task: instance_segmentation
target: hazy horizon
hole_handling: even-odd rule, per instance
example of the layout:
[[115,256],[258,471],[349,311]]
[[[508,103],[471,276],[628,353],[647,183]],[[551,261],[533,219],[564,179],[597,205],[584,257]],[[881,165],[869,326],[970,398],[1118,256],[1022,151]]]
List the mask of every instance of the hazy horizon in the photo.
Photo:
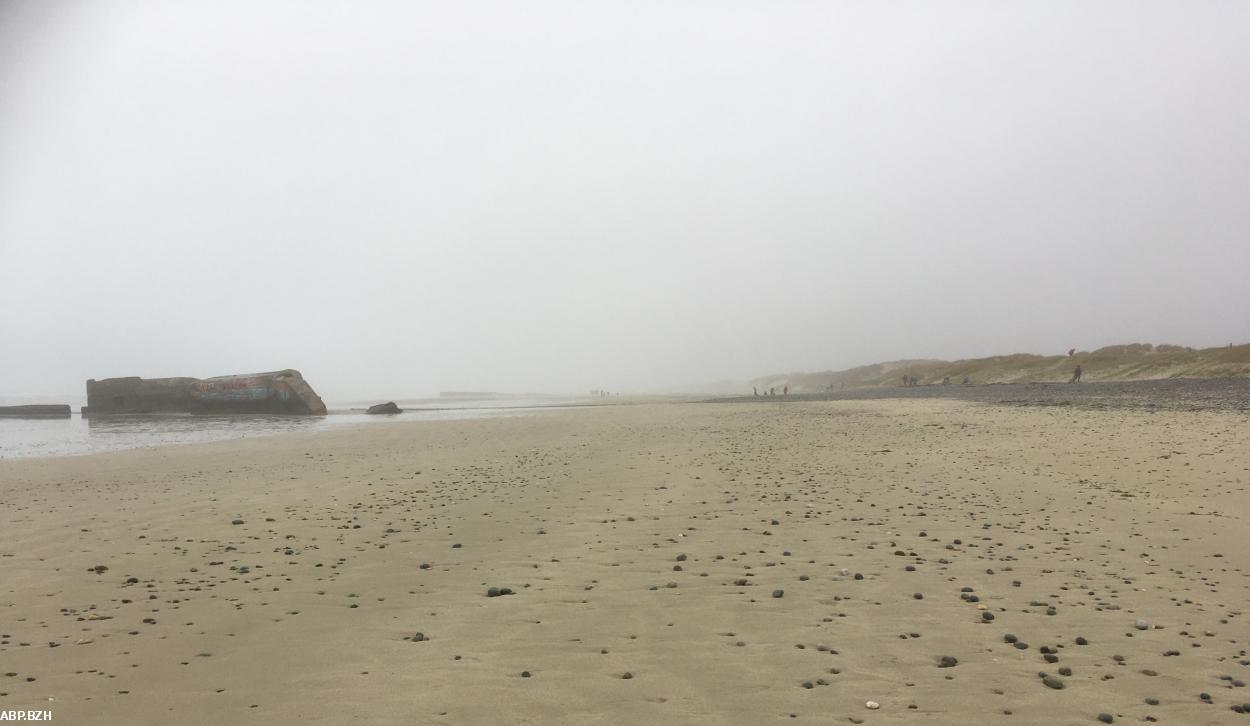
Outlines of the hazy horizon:
[[294,367],[329,401],[416,397],[449,390],[549,393],[669,391],[790,371],[824,371],[904,358],[958,359],[1019,352],[1047,354],[1137,341],[1205,347],[1250,341],[1250,204],[1250,3],[1206,3],[617,3],[78,2],[17,0],[0,4],[0,396],[81,394],[86,378],[222,375]]

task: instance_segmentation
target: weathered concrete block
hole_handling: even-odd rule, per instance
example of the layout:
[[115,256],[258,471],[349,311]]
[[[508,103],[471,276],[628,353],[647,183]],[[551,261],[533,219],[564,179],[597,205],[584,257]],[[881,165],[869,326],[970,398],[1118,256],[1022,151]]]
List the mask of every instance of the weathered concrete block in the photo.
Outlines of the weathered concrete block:
[[297,370],[287,369],[281,371],[216,377],[207,379],[183,378],[146,379],[131,377],[87,381],[88,406],[83,411],[89,415],[128,413],[182,413],[203,414],[226,413],[261,413],[307,415],[325,415],[325,404]]

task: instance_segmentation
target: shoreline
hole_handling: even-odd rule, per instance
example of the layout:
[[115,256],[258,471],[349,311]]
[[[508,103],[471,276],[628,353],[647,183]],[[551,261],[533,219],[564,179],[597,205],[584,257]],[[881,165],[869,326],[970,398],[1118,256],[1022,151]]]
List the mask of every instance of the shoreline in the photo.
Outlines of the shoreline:
[[[487,407],[428,409],[409,409],[400,414],[368,415],[361,411],[334,411],[321,416],[306,416],[258,414],[212,415],[175,413],[145,414],[119,414],[103,416],[74,416],[67,419],[0,419],[0,462],[68,456],[88,456],[97,453],[279,436],[295,433],[329,432],[344,429],[396,423],[524,416],[543,411],[623,404],[552,404],[539,406]],[[49,444],[60,449],[48,454],[31,452]],[[17,453],[6,453],[6,445],[15,449]],[[16,428],[25,421],[26,427]]]

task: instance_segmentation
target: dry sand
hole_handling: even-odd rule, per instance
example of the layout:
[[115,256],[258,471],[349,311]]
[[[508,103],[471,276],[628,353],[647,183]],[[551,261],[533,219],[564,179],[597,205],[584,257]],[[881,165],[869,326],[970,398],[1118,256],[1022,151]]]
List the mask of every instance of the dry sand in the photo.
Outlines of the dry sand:
[[[946,400],[642,405],[546,412],[525,418],[385,425],[353,430],[0,464],[0,709],[49,709],[62,724],[438,724],[1095,723],[1103,711],[1119,722],[1250,723],[1229,707],[1250,701],[1247,606],[1250,417],[1225,413],[1020,409]],[[1059,676],[1065,689],[1044,686],[1039,671]],[[511,587],[516,594],[487,598],[489,587]]]

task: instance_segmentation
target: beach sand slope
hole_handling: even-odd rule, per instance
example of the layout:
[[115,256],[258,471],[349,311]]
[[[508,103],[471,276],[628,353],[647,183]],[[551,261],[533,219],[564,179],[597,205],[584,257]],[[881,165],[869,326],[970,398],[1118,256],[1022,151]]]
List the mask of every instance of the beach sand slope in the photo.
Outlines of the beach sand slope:
[[[1134,724],[1149,716],[1174,724],[1250,723],[1230,707],[1250,702],[1247,521],[1250,504],[1250,418],[1237,414],[1016,408],[943,400],[812,403],[670,404],[587,408],[500,419],[410,423],[86,456],[0,463],[0,709],[51,709],[55,722],[71,724],[439,724],[1094,723],[1101,712]],[[1062,690],[1045,686],[1039,671],[1060,679]]]

